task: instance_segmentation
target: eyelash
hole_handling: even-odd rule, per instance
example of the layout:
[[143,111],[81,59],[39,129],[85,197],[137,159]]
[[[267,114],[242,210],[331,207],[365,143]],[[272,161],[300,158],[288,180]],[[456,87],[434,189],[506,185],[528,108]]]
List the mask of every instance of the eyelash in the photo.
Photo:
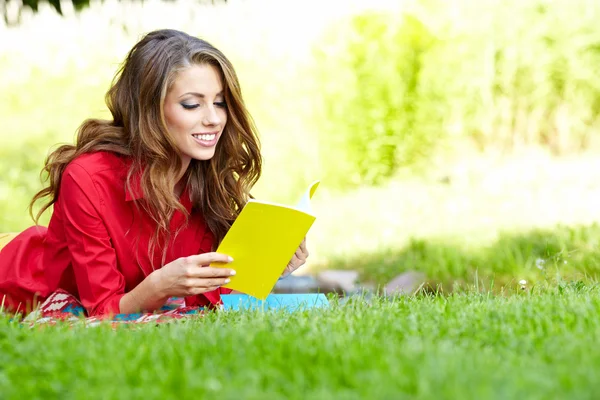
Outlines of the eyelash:
[[[183,108],[187,110],[191,110],[196,108],[199,107],[199,104],[190,104],[180,103]],[[222,108],[226,108],[226,103],[224,102],[215,102],[214,104],[218,107]]]

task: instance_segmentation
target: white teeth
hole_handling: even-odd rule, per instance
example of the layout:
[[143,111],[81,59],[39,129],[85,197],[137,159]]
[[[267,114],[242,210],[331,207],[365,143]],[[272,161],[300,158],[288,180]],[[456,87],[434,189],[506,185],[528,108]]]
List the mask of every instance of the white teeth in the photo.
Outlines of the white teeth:
[[215,139],[216,135],[217,134],[204,134],[200,135],[194,134],[194,137],[204,141],[211,141]]

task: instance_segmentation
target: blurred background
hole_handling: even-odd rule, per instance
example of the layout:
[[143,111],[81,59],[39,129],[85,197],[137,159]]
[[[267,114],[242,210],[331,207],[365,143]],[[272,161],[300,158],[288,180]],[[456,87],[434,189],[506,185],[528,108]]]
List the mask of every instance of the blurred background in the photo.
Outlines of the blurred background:
[[424,272],[427,283],[449,291],[465,284],[501,290],[525,279],[529,282],[558,279],[595,280],[600,268],[600,156],[600,3],[596,0],[549,0],[277,1],[261,0],[193,1],[53,1],[53,5],[36,1],[0,0],[0,104],[0,232],[19,231],[33,224],[26,209],[33,194],[42,187],[40,171],[47,153],[59,143],[73,142],[76,128],[87,117],[110,118],[103,97],[122,59],[143,33],[160,28],[176,28],[212,42],[232,60],[241,80],[243,93],[260,130],[265,159],[264,173],[253,194],[257,197],[295,205],[312,180],[323,181],[313,201],[318,218],[307,240],[312,255],[303,273],[332,269],[356,270],[364,284],[381,284],[406,271]]

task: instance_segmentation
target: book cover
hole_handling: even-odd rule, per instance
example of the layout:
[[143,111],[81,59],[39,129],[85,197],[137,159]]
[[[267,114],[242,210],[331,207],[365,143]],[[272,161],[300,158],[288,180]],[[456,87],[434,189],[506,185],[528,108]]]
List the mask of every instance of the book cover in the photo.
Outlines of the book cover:
[[230,268],[236,270],[236,275],[231,278],[231,282],[223,286],[252,296],[265,301],[297,249],[307,234],[316,219],[309,204],[320,182],[316,180],[309,188],[295,207],[283,205],[255,199],[251,199],[242,210],[216,251],[231,256],[235,261],[226,265],[217,263],[210,266]]

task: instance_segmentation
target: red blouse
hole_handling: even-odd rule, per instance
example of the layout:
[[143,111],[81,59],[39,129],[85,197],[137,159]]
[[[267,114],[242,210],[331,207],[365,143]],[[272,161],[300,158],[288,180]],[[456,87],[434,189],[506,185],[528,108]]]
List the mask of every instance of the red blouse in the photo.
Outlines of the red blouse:
[[[133,196],[125,188],[126,175],[132,161],[110,152],[97,152],[80,156],[69,164],[63,173],[57,201],[48,227],[34,226],[23,231],[0,251],[0,300],[4,297],[4,305],[10,309],[29,307],[36,301],[42,301],[59,287],[79,298],[90,316],[119,313],[119,303],[122,296],[140,283],[153,269],[148,252],[149,242],[157,226],[142,207],[136,207],[134,200],[144,201],[139,180],[133,183]],[[181,228],[179,234],[168,242],[165,264],[181,257],[212,251],[213,238],[201,214],[192,208],[189,192],[185,189],[179,201],[191,215],[186,223],[184,214],[176,210],[170,222],[170,231],[174,233]],[[231,293],[229,289],[221,288],[214,291],[186,298],[186,306],[206,306],[221,303],[220,294]],[[153,254],[155,269],[160,267],[162,253],[160,249]]]

